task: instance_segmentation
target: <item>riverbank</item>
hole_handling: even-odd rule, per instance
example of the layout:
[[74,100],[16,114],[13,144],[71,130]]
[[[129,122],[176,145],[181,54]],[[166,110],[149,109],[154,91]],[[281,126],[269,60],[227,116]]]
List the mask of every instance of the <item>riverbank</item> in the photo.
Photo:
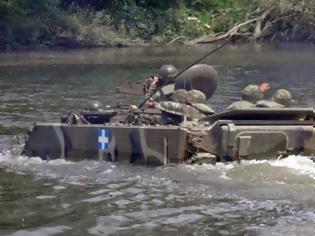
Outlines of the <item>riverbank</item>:
[[142,1],[131,0],[125,1],[101,1],[95,0],[91,1],[79,0],[49,0],[45,1],[35,0],[12,0],[0,3],[0,51],[23,51],[49,49],[66,49],[98,47],[126,47],[130,46],[187,44],[212,43],[228,39],[232,42],[246,42],[250,41],[267,42],[315,42],[315,3],[307,3],[296,0],[282,0],[278,1],[272,0],[228,0],[224,1],[208,0],[190,1],[180,0],[154,1],[156,0]]

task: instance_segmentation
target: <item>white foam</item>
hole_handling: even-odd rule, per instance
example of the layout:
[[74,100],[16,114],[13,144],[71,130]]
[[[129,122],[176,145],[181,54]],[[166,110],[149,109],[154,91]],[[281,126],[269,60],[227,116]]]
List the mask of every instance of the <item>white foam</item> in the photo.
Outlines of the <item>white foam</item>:
[[243,167],[247,168],[251,166],[260,165],[266,165],[271,167],[269,168],[278,167],[282,167],[288,170],[287,174],[300,175],[305,175],[315,179],[315,164],[309,157],[301,155],[291,155],[286,158],[279,159],[275,160],[242,160],[241,163],[234,162],[228,163],[217,163],[216,165],[208,164],[196,165],[192,165],[182,166],[188,171],[192,171],[196,175],[202,175],[202,173],[210,171],[210,172],[215,173],[222,179],[227,180],[232,180],[229,174],[231,170],[244,166]]
[[293,170],[298,174],[307,175],[315,179],[315,164],[309,157],[298,155],[293,155],[286,158],[274,161],[272,161],[269,163],[273,166],[281,167],[285,167]]
[[56,198],[56,196],[48,195],[39,195],[41,196],[37,196],[36,199],[43,200]]
[[261,164],[267,164],[271,166],[272,167],[282,167],[287,169],[291,171],[289,172],[296,175],[305,175],[309,176],[314,179],[315,179],[315,164],[309,157],[301,155],[291,155],[285,158],[274,160],[257,160],[243,161],[242,160],[241,165],[247,166]]
[[42,158],[36,157],[28,157],[20,155],[15,155],[13,154],[9,151],[5,151],[1,153],[0,154],[0,164],[4,165],[13,166],[11,165],[18,166],[30,166],[37,165],[48,164],[54,166],[69,164],[74,164],[74,162],[71,162],[63,159],[59,159],[47,161],[40,159]]
[[[113,171],[117,167],[113,164],[108,165],[102,162],[95,161],[81,162],[73,162],[61,159],[47,161],[43,160],[38,157],[34,157],[30,158],[25,156],[17,155],[8,150],[0,153],[0,165],[7,167],[8,171],[12,170],[17,172],[22,171],[29,171],[34,172],[37,174],[55,178],[59,176],[62,177],[66,172],[66,176],[69,181],[69,176],[78,176],[82,174],[88,175],[90,172],[97,180],[99,176],[95,176],[95,170],[99,168],[98,175],[102,175],[102,179],[104,179],[104,174],[108,177],[107,175],[114,175]],[[218,163],[215,165],[210,164],[196,165],[180,165],[174,168],[183,169],[185,173],[189,172],[192,177],[212,173],[211,176],[215,175],[226,181],[233,180],[230,176],[231,171],[241,166],[246,167],[254,165],[267,164],[271,167],[281,167],[289,169],[291,174],[300,175],[307,175],[314,179],[315,179],[315,163],[308,157],[300,155],[292,155],[286,158],[275,160],[257,160],[243,161],[240,163],[235,162],[229,163]],[[161,168],[162,172],[164,172],[167,177],[170,170],[173,174],[173,166],[171,169],[167,168]],[[156,180],[152,180],[153,182],[158,181],[167,182],[168,178],[164,179],[160,176]],[[134,175],[130,178],[134,179],[142,179],[142,174],[138,175]],[[76,178],[74,182],[78,182]],[[61,167],[68,167],[66,169]],[[70,165],[76,165],[73,167]]]

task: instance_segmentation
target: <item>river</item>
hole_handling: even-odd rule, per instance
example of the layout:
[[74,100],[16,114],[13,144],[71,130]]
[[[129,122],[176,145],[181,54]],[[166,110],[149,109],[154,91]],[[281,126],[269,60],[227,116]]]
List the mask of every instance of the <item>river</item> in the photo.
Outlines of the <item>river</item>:
[[[0,199],[0,235],[313,235],[315,230],[315,164],[305,156],[290,156],[286,159],[267,161],[247,161],[240,163],[190,166],[174,165],[153,168],[94,161],[70,162],[62,160],[43,161],[38,158],[27,158],[18,154],[23,146],[24,131],[35,122],[46,121],[58,121],[60,116],[72,110],[83,109],[87,101],[98,100],[104,104],[129,103],[138,104],[142,98],[115,93],[115,87],[127,81],[135,81],[156,73],[162,64],[172,64],[181,69],[211,50],[215,46],[205,45],[196,47],[168,47],[104,49],[14,53],[0,54]],[[280,87],[291,90],[297,106],[314,106],[315,88],[314,45],[261,45],[226,46],[203,62],[215,66],[220,76],[218,89],[209,102],[216,111],[220,111],[240,97],[240,91],[248,84],[270,82],[272,87],[267,97]]]

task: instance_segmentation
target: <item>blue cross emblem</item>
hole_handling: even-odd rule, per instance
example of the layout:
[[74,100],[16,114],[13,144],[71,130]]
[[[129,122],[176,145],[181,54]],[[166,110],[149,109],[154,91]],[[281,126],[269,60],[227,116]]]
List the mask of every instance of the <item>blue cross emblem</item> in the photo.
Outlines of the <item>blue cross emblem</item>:
[[111,134],[109,129],[99,129],[98,132],[98,149],[103,151],[107,151],[109,149],[110,139]]

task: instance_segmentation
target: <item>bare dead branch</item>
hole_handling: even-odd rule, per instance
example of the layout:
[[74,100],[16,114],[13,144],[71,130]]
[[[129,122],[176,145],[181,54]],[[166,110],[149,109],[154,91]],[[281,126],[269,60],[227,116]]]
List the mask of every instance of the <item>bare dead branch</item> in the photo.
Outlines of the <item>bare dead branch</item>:
[[180,39],[187,38],[184,36],[180,36],[175,38],[166,44],[168,44],[168,45],[172,44],[178,40]]
[[210,43],[215,43],[213,42],[221,41],[234,35],[238,33],[237,31],[241,28],[258,20],[258,18],[254,18],[254,19],[249,20],[239,24],[235,26],[227,32],[223,34],[216,36],[206,37],[202,37],[195,39],[191,41],[189,41],[193,44]]
[[266,11],[259,17],[258,18],[256,22],[256,25],[254,34],[254,38],[257,40],[261,37],[262,33],[262,24],[263,22],[271,12],[274,8],[271,8]]

